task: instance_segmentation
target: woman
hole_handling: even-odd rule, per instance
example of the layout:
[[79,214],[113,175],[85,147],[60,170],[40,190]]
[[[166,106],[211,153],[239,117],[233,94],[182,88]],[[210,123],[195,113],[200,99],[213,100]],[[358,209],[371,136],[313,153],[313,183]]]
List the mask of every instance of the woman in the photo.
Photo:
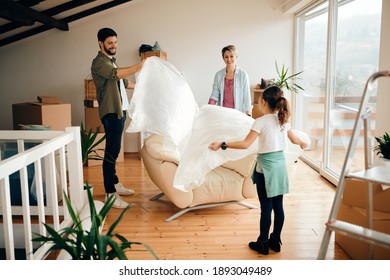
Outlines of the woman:
[[216,104],[223,107],[234,108],[248,115],[251,115],[251,100],[249,78],[247,73],[236,65],[237,53],[235,46],[229,45],[222,49],[222,56],[226,66],[215,74],[212,93],[208,103],[214,105]]

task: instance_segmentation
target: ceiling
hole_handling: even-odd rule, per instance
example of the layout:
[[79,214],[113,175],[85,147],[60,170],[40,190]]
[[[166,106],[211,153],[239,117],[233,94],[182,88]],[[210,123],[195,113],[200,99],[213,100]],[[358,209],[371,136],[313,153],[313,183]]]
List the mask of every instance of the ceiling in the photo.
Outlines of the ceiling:
[[65,32],[70,32],[69,23],[89,16],[106,10],[124,3],[132,1],[132,0],[44,0],[0,0],[0,47],[7,45],[12,43],[46,31],[51,29],[55,29]]

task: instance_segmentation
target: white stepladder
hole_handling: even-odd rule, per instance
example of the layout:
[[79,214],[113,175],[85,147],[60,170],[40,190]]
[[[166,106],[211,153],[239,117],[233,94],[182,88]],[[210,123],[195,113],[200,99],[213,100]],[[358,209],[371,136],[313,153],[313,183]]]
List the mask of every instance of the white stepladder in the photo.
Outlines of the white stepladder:
[[[353,129],[353,133],[351,137],[337,188],[332,206],[319,252],[318,259],[325,259],[331,236],[333,231],[354,238],[364,241],[370,244],[370,258],[373,259],[374,255],[374,244],[390,248],[390,235],[373,230],[373,195],[372,191],[374,182],[386,185],[390,185],[390,176],[389,167],[383,166],[372,166],[371,127],[371,111],[368,106],[369,96],[368,91],[372,89],[373,84],[379,77],[390,77],[390,71],[382,71],[372,74],[366,83],[361,100],[359,109]],[[368,181],[368,210],[369,228],[367,228],[336,219],[337,217],[342,197],[345,187],[346,179],[354,179]],[[350,172],[353,157],[362,125],[364,129],[364,139],[365,169],[357,172]]]

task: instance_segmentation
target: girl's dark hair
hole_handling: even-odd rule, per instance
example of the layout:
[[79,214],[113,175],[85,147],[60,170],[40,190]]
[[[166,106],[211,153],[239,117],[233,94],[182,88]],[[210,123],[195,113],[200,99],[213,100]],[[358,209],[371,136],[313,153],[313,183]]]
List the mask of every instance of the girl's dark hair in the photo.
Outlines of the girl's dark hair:
[[97,34],[98,41],[104,42],[106,39],[106,38],[114,36],[117,37],[117,34],[113,29],[109,28],[103,28],[99,30]]
[[277,115],[280,125],[282,126],[286,123],[287,123],[290,116],[290,113],[289,104],[287,100],[284,96],[283,90],[277,86],[268,86],[264,91],[262,95],[262,97],[267,103],[269,107],[272,111],[278,111]]

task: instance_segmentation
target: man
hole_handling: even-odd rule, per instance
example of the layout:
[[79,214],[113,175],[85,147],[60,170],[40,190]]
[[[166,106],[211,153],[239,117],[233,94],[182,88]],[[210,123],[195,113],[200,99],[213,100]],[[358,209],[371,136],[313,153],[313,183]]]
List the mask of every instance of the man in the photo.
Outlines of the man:
[[123,201],[119,195],[130,195],[134,194],[134,190],[125,188],[120,182],[116,174],[116,161],[120,152],[126,114],[129,104],[126,92],[126,88],[134,88],[135,84],[125,78],[139,71],[142,67],[142,63],[127,67],[121,68],[117,68],[115,56],[117,47],[117,35],[115,31],[109,28],[103,28],[98,31],[97,37],[100,50],[92,63],[91,70],[92,75],[96,88],[99,107],[99,113],[106,135],[104,159],[102,168],[103,170],[104,184],[106,195],[106,200],[114,194],[115,200],[113,207],[118,208],[124,208],[128,206],[127,202]]

